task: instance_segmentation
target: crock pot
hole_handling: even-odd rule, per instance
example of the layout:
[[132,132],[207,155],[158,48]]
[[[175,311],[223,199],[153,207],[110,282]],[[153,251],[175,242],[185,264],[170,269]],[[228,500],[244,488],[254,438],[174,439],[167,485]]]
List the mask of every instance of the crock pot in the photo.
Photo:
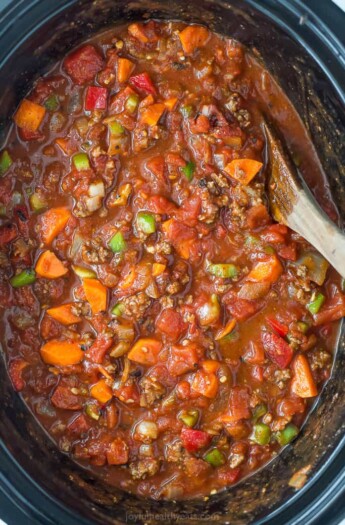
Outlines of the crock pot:
[[[341,330],[333,372],[297,440],[260,471],[235,486],[204,501],[175,502],[143,500],[104,485],[57,450],[29,412],[19,395],[12,388],[5,369],[4,360],[0,358],[0,516],[12,525],[44,523],[74,525],[141,523],[157,524],[161,522],[195,525],[203,522],[235,525],[250,524],[337,524],[345,514],[345,331]],[[340,221],[345,218],[345,160],[344,147],[345,117],[344,68],[345,54],[341,43],[313,13],[298,0],[141,0],[14,0],[0,10],[0,143],[6,134],[14,109],[33,81],[76,45],[96,32],[129,20],[139,20],[151,17],[159,19],[176,19],[206,24],[216,31],[233,37],[256,51],[295,105],[317,149],[339,212]],[[298,491],[287,484],[293,473],[310,465],[305,485]],[[335,22],[343,29],[345,18],[339,9]],[[328,2],[319,2],[322,9]]]

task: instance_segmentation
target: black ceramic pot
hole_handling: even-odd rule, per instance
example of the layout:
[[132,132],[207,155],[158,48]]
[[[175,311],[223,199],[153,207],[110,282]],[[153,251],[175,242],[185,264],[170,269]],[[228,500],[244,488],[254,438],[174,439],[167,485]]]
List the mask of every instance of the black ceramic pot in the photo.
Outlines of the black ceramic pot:
[[[19,397],[13,390],[5,370],[4,361],[0,359],[0,515],[11,525],[44,523],[70,525],[140,523],[158,524],[162,522],[187,524],[212,523],[239,525],[250,524],[337,524],[344,515],[345,497],[345,337],[344,330],[339,341],[333,373],[298,439],[265,468],[228,490],[207,500],[175,503],[143,500],[104,486],[58,451],[35,421]],[[205,23],[218,32],[229,35],[258,50],[266,66],[279,81],[299,112],[317,149],[341,217],[345,219],[345,164],[344,145],[345,117],[343,80],[345,55],[341,44],[312,14],[302,17],[308,10],[297,0],[135,0],[13,0],[0,16],[0,133],[4,136],[14,109],[34,80],[76,45],[96,32],[122,22],[146,18],[173,19]],[[293,472],[307,465],[311,466],[305,486],[298,493],[287,484]],[[333,20],[343,28],[345,23],[339,10],[339,20]],[[326,6],[328,0],[319,0],[319,7]]]

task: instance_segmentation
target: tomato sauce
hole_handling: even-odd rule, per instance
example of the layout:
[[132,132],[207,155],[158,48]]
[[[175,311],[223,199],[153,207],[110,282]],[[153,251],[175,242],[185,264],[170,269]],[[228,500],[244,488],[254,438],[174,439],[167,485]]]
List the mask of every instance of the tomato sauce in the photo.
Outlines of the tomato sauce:
[[110,484],[145,497],[175,499],[202,497],[235,483],[267,462],[284,446],[294,441],[312,404],[330,375],[339,318],[345,315],[345,300],[338,275],[304,239],[270,217],[265,189],[268,172],[262,123],[263,112],[270,115],[285,137],[307,181],[332,217],[337,215],[315,152],[293,107],[267,71],[239,42],[219,36],[200,26],[150,21],[123,26],[98,36],[72,52],[47,75],[37,81],[16,111],[12,128],[0,154],[0,285],[1,333],[13,386],[60,449]]

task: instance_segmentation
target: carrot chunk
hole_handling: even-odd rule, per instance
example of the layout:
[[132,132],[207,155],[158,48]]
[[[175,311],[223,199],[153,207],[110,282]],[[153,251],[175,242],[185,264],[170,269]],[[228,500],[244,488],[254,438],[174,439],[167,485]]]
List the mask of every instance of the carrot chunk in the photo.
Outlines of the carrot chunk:
[[45,278],[50,279],[55,279],[60,277],[66,274],[68,270],[52,251],[47,250],[41,254],[36,264],[35,270],[38,275]]
[[135,65],[131,60],[124,58],[120,58],[118,59],[117,70],[117,76],[118,82],[123,83],[127,81],[133,71]]
[[164,102],[164,104],[166,108],[168,111],[172,111],[175,107],[178,100],[178,98],[176,97],[171,97],[173,98],[166,99]]
[[272,256],[264,261],[257,262],[247,277],[249,281],[260,282],[267,282],[272,283],[276,282],[279,278],[283,271],[283,268],[279,260],[276,256]]
[[317,388],[314,381],[309,363],[305,355],[298,355],[295,359],[292,365],[293,370],[294,374],[291,385],[291,389],[293,393],[302,398],[315,397],[318,393]]
[[27,131],[34,132],[38,129],[45,115],[46,111],[44,107],[37,104],[27,99],[23,99],[14,117],[14,120],[18,127],[23,129]]
[[237,319],[230,319],[227,323],[224,328],[223,328],[218,331],[217,332],[215,336],[215,340],[219,340],[231,333],[235,327],[237,321],[235,320]]
[[48,245],[52,242],[55,238],[65,227],[68,221],[71,216],[71,212],[66,208],[62,207],[51,209],[42,214],[40,218],[41,238],[44,243]]
[[160,118],[163,114],[166,108],[165,104],[157,103],[158,104],[153,104],[144,109],[141,115],[141,122],[150,126],[153,126],[157,124]]
[[162,347],[162,343],[156,339],[146,338],[140,338],[134,345],[128,354],[128,358],[133,361],[146,366],[150,366],[156,364],[158,359],[158,355]]
[[155,277],[159,276],[160,275],[165,271],[166,267],[166,265],[165,264],[157,263],[153,263],[152,268],[152,276]]
[[145,33],[143,26],[139,23],[134,23],[128,26],[128,33],[134,38],[135,38],[141,42],[144,43],[150,42],[148,37]]
[[93,397],[102,404],[106,404],[113,396],[113,394],[111,388],[109,387],[104,379],[101,379],[95,384],[90,388],[90,393],[92,397]]
[[226,423],[232,423],[238,421],[242,419],[247,419],[251,417],[251,412],[249,406],[249,394],[246,388],[235,386],[230,389],[229,398],[228,409],[226,413],[221,416],[222,421]]
[[261,162],[255,160],[247,159],[234,159],[224,168],[225,172],[233,178],[239,182],[244,185],[248,185],[249,183],[261,169],[263,165]]
[[74,314],[72,310],[74,303],[68,303],[60,306],[47,309],[47,313],[54,319],[64,325],[68,325],[81,322],[80,317]]
[[107,304],[107,289],[101,282],[96,279],[91,279],[87,278],[83,280],[83,287],[87,301],[89,302],[93,314],[96,314],[102,311],[106,310]]
[[192,54],[196,49],[205,45],[209,38],[209,31],[205,28],[200,26],[192,25],[187,27],[179,33],[179,37],[184,51],[187,54]]
[[52,340],[42,346],[40,351],[43,361],[47,364],[58,366],[65,366],[77,364],[81,362],[83,358],[83,352],[80,347],[81,346],[77,343],[70,342],[66,341]]

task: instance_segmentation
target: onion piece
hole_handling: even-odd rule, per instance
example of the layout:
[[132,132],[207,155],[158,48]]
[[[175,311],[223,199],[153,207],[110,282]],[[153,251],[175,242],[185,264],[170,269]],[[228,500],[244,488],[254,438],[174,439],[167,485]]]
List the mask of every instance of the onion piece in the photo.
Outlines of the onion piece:
[[93,196],[95,197],[91,197],[87,198],[85,202],[87,210],[90,212],[96,211],[97,210],[101,207],[102,203],[102,198],[98,196]]
[[85,241],[84,237],[78,232],[80,231],[76,231],[74,234],[73,238],[72,243],[69,250],[69,257],[71,258],[75,258],[75,257],[82,247]]
[[91,197],[104,197],[105,195],[104,183],[102,181],[98,181],[89,185],[88,193],[90,196]]
[[135,430],[134,436],[137,440],[145,442],[149,442],[158,438],[158,429],[157,424],[151,421],[143,420],[136,425]]

